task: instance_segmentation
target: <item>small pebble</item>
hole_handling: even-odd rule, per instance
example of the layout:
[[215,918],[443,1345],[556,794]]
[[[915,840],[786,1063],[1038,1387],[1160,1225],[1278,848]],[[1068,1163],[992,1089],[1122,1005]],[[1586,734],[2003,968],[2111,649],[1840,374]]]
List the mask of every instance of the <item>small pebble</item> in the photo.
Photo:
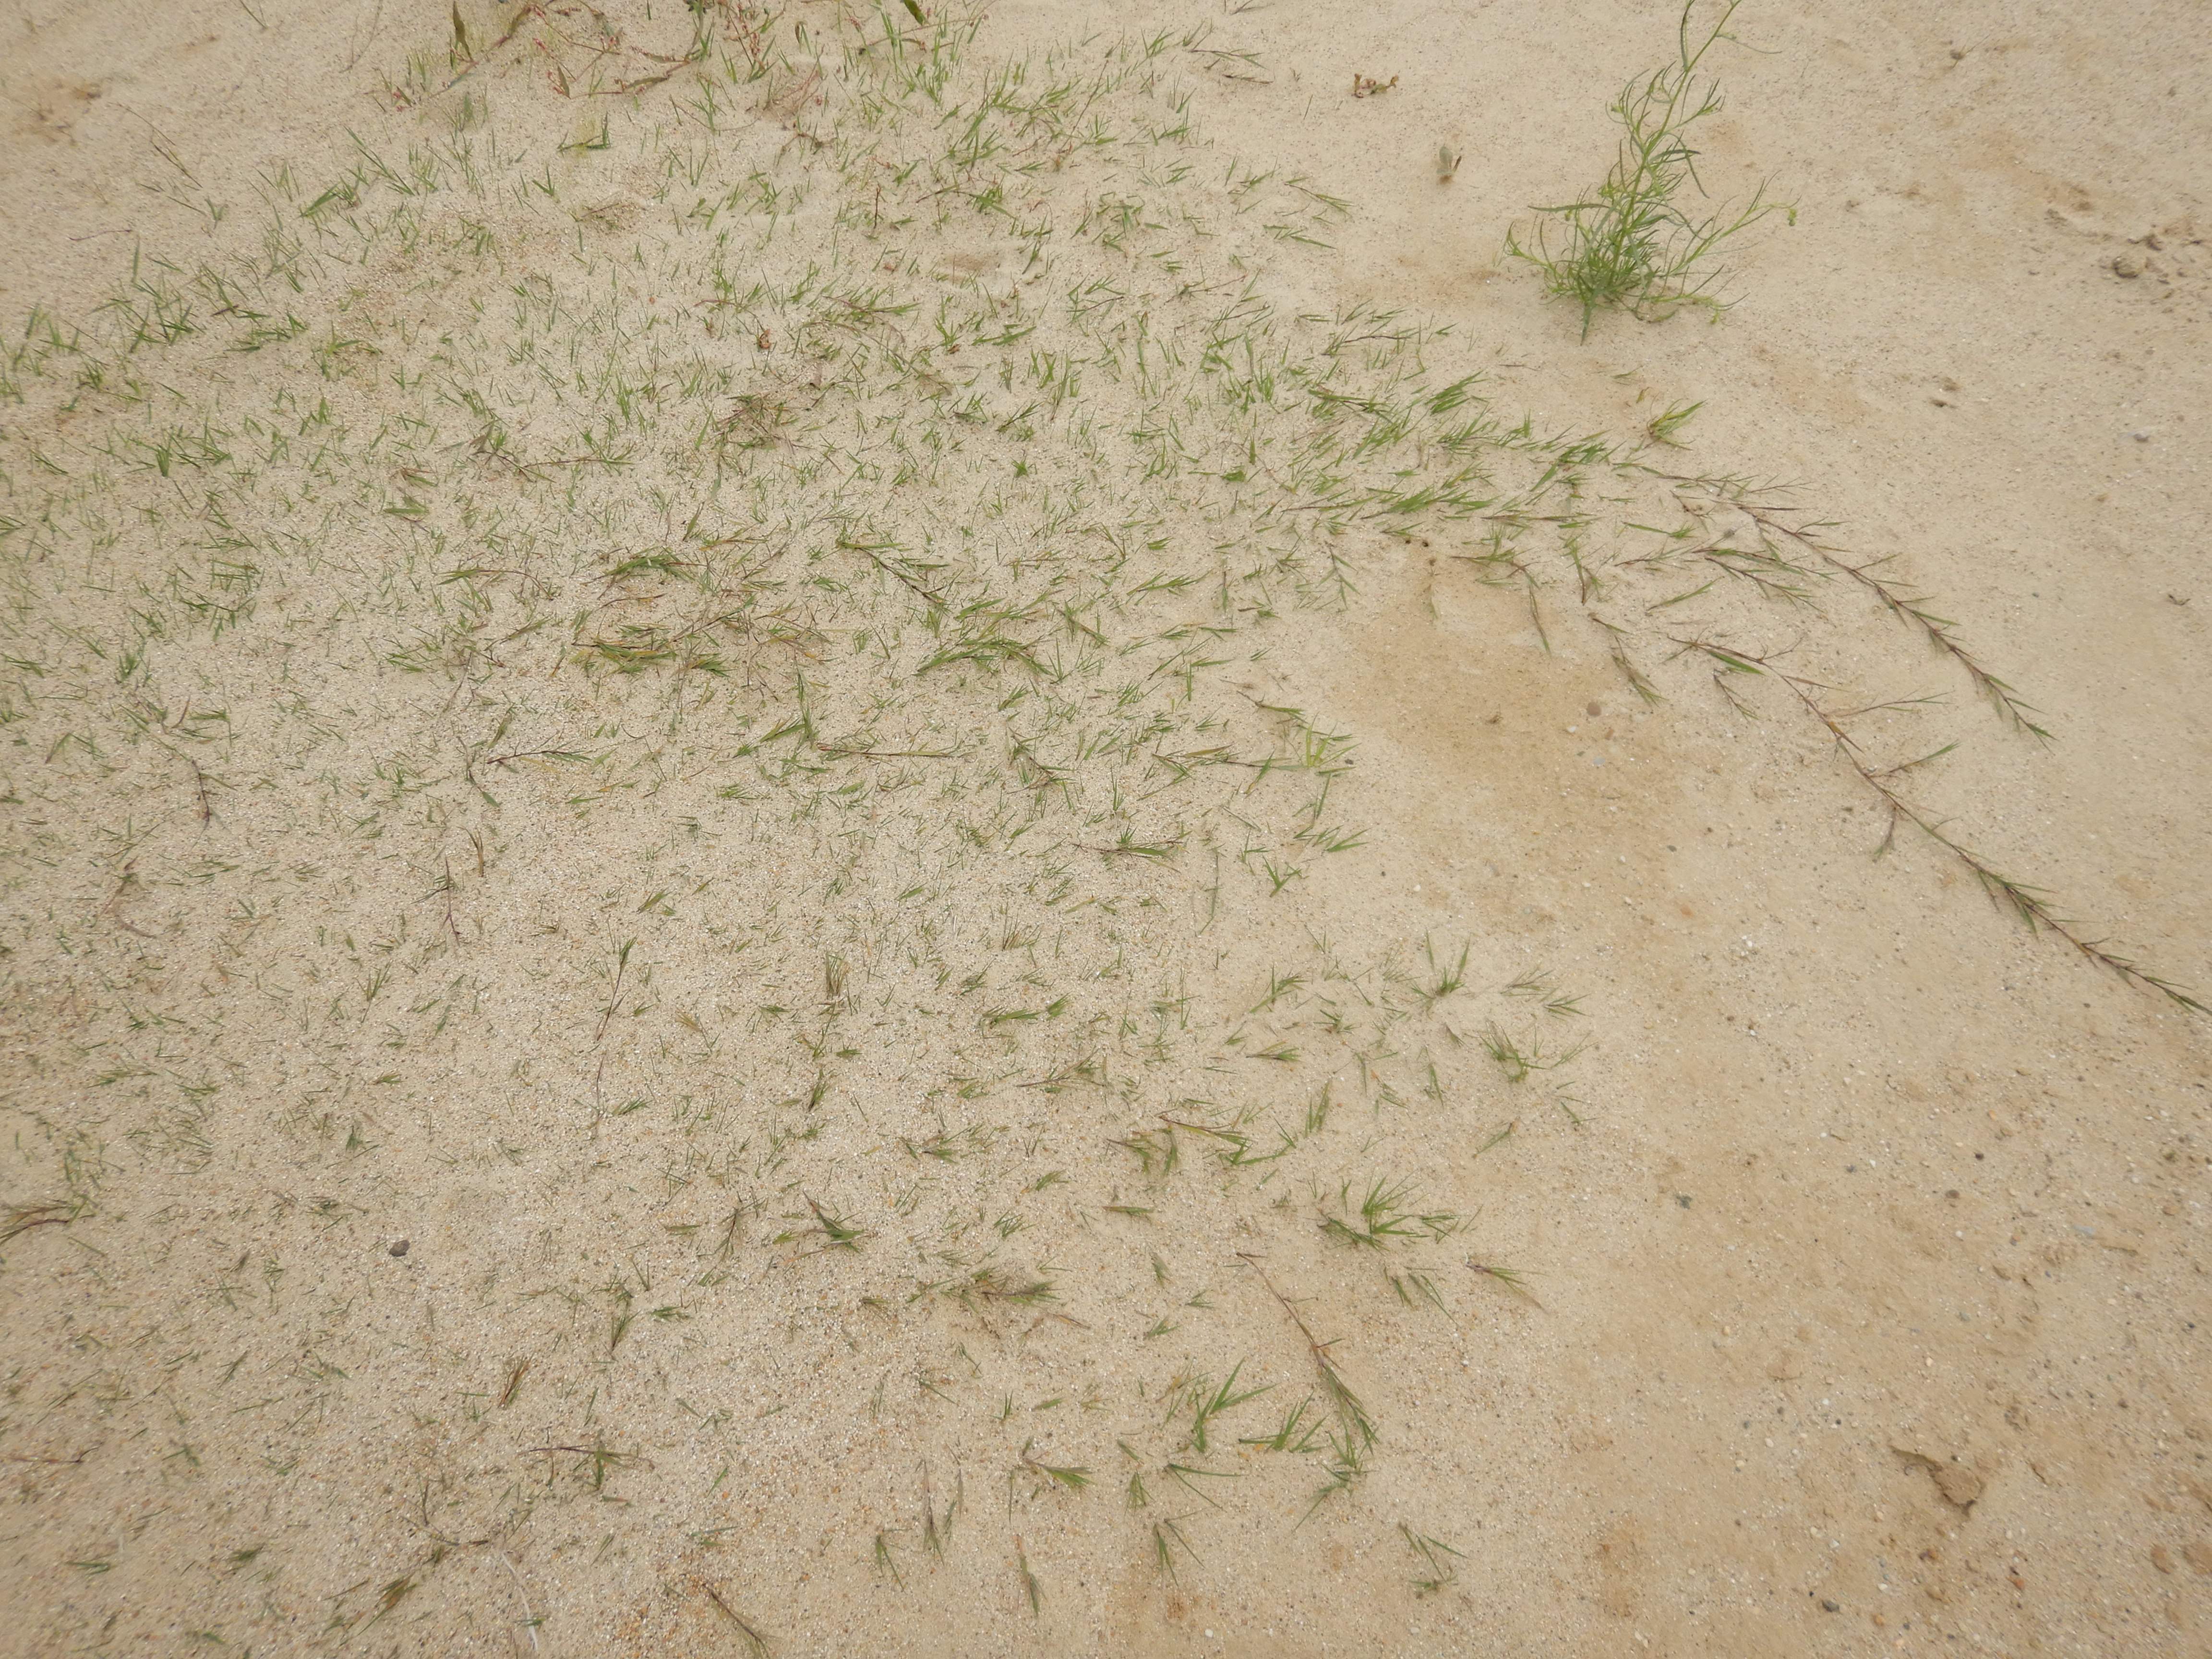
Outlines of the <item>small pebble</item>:
[[2143,268],[2142,259],[2133,255],[2125,253],[2114,256],[2111,263],[2111,267],[2115,275],[2124,279],[2135,279],[2142,275]]
[[392,1241],[388,1247],[389,1254],[395,1258],[406,1256],[410,1247],[408,1240],[402,1238]]

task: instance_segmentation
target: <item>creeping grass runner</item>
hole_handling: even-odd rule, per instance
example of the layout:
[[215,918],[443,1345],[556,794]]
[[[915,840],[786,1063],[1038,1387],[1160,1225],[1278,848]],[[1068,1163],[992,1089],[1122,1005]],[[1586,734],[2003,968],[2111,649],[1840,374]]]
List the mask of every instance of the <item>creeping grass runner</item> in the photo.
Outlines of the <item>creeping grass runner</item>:
[[[1646,697],[1772,682],[1770,616],[1812,637],[1825,599],[1899,608],[2012,722],[2033,714],[1914,599],[1741,478],[1685,475],[1658,441],[1540,433],[1486,401],[1479,357],[1408,316],[1285,308],[1346,216],[1323,189],[1209,148],[1177,90],[1194,35],[994,63],[899,3],[829,33],[726,4],[578,36],[550,9],[456,24],[322,164],[281,168],[186,254],[146,246],[102,304],[21,319],[4,358],[5,1000],[22,1064],[6,1093],[7,1451],[40,1480],[97,1479],[137,1532],[41,1534],[52,1645],[183,1627],[275,1652],[484,1626],[589,1652],[606,1626],[767,1649],[795,1583],[814,1575],[904,1596],[957,1572],[986,1615],[1052,1622],[1100,1560],[1189,1582],[1219,1526],[1396,1529],[1425,1595],[1462,1559],[1423,1516],[1363,1512],[1369,1472],[1437,1431],[1396,1396],[1371,1345],[1402,1322],[1533,1310],[1517,1261],[1490,1261],[1481,1186],[1504,1158],[1560,1157],[1601,1099],[1575,992],[1475,938],[1340,949],[1316,923],[1331,865],[1364,841],[1339,810],[1354,740],[1274,675],[1270,645],[1292,612],[1334,606],[1413,529],[1603,645]],[[1946,836],[1906,775],[1796,665],[1782,678],[1902,817]],[[93,1571],[147,1530],[198,1567],[148,1594]],[[286,1541],[334,1505],[357,1517],[343,1553]]]

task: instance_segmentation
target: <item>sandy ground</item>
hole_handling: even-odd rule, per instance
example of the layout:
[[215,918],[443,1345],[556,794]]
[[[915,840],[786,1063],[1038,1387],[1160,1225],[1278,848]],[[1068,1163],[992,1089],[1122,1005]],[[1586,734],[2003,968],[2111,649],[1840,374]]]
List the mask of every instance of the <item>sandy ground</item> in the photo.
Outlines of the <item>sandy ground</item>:
[[[9,4],[0,292],[13,351],[33,306],[87,330],[76,349],[15,353],[0,422],[6,569],[0,1306],[0,1651],[518,1653],[2201,1654],[2212,1650],[2208,1022],[2005,915],[1963,864],[1887,811],[1771,674],[1726,699],[1691,637],[1794,665],[1828,710],[1939,694],[1852,725],[1878,769],[1958,743],[1899,786],[1953,836],[2156,975],[2212,988],[2212,684],[2202,423],[2212,416],[2212,49],[2191,5],[1747,6],[1704,164],[1716,191],[1773,176],[1799,210],[1745,246],[1726,319],[1578,323],[1498,256],[1506,226],[1602,171],[1613,91],[1668,49],[1673,14],[1648,3],[996,7],[945,85],[894,84],[883,23],[800,3],[757,39],[726,9],[699,63],[680,7],[593,44],[588,18],[463,8],[477,70],[453,85],[453,21],[436,5]],[[1817,611],[1641,565],[1650,515],[1759,540],[1721,478],[1781,479],[1841,559],[1887,558],[2052,732],[2040,744],[1832,565]],[[1386,504],[1452,463],[1423,399],[1473,370],[1501,425],[1632,441],[1660,410],[1698,403],[1685,447],[1589,464],[1480,441],[1526,523]],[[1323,444],[1341,409],[1211,399],[1224,329],[1178,319],[1256,294],[1304,386],[1368,375],[1419,417],[1351,459]],[[1076,37],[1085,92],[939,176],[990,70]],[[402,158],[468,139],[482,177],[428,189]]]

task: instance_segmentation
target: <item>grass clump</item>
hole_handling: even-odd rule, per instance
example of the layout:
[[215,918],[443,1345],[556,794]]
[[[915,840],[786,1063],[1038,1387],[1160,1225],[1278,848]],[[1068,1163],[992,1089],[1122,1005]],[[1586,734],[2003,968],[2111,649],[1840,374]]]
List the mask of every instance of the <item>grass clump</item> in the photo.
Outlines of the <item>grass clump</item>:
[[1518,229],[1508,234],[1505,252],[1540,270],[1547,292],[1580,306],[1584,338],[1598,310],[1625,310],[1647,322],[1659,320],[1685,306],[1702,307],[1715,319],[1728,304],[1717,293],[1729,271],[1711,258],[1718,248],[1777,211],[1795,222],[1795,205],[1769,199],[1764,182],[1747,204],[1695,216],[1678,200],[1686,185],[1704,196],[1689,130],[1724,106],[1716,79],[1699,80],[1700,65],[1712,47],[1723,39],[1740,0],[1724,0],[1717,17],[1700,26],[1698,0],[1687,0],[1679,21],[1676,60],[1626,85],[1610,109],[1624,129],[1616,161],[1593,198],[1537,210],[1531,239],[1524,243]]

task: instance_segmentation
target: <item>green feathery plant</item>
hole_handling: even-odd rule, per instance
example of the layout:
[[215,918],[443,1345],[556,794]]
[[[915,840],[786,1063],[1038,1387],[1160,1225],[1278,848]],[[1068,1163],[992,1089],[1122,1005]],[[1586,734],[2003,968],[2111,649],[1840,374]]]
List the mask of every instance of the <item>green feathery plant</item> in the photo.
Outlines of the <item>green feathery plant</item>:
[[1724,0],[1717,19],[1699,33],[1692,27],[1698,0],[1687,0],[1679,21],[1677,61],[1627,84],[1611,108],[1624,131],[1617,159],[1593,198],[1537,209],[1532,240],[1524,243],[1518,228],[1508,234],[1506,254],[1539,267],[1549,293],[1581,307],[1584,337],[1599,309],[1621,309],[1647,321],[1659,320],[1686,305],[1702,307],[1715,319],[1728,305],[1717,291],[1729,272],[1709,260],[1714,250],[1778,211],[1795,223],[1795,206],[1769,199],[1764,182],[1747,204],[1695,217],[1676,200],[1686,184],[1705,194],[1688,134],[1694,124],[1723,107],[1717,80],[1698,81],[1698,67],[1720,40],[1741,0]]

